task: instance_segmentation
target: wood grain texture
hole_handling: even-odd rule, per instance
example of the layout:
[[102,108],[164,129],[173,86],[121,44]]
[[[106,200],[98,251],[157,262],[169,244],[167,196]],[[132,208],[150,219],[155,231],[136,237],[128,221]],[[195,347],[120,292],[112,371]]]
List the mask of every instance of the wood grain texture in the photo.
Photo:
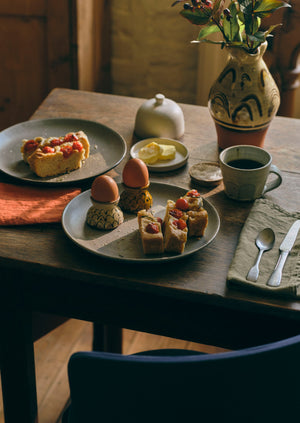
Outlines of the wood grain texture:
[[76,1],[49,1],[41,0],[11,1],[3,0],[0,5],[0,37],[2,41],[0,47],[0,53],[2,60],[0,71],[0,129],[7,128],[13,124],[27,120],[51,89],[57,86],[77,88],[77,58],[74,40],[76,36],[76,27],[72,19],[76,13]]
[[[103,298],[104,311],[100,318],[108,315],[115,320],[110,323],[120,325],[118,318],[107,310],[106,300],[120,302],[119,318],[128,315],[127,326],[133,328],[134,313],[131,313],[129,303],[133,305],[138,298],[150,307],[149,295],[163,307],[164,299],[169,300],[170,312],[183,297],[187,299],[186,308],[190,300],[195,307],[195,317],[209,311],[209,307],[223,307],[228,313],[238,309],[264,313],[270,316],[275,312],[298,321],[300,305],[298,301],[290,301],[274,298],[262,298],[257,295],[226,288],[226,276],[236,245],[240,231],[251,208],[251,203],[237,204],[227,198],[221,189],[213,190],[203,189],[202,192],[218,210],[222,222],[220,231],[214,242],[198,254],[179,262],[152,267],[145,274],[143,266],[135,266],[128,264],[115,267],[111,262],[98,259],[75,246],[66,237],[59,225],[26,227],[1,227],[0,250],[0,261],[2,265],[32,272],[32,280],[28,277],[23,280],[27,290],[26,294],[37,309],[42,306],[52,308],[59,313],[66,307],[71,316],[76,313],[82,299],[80,292],[84,289],[88,297],[94,288]],[[129,147],[137,140],[133,133],[135,113],[144,100],[62,89],[55,89],[32,117],[34,118],[72,116],[94,120],[107,125],[118,131],[125,139]],[[297,137],[300,121],[286,118],[276,118],[265,147],[271,152],[275,164],[286,170],[282,186],[267,197],[292,210],[299,208],[299,196],[293,195],[298,180],[299,158],[297,152]],[[188,166],[165,175],[156,174],[150,176],[153,180],[179,185],[187,188],[194,187],[189,178],[188,171],[189,166],[202,159],[217,160],[218,152],[213,124],[207,110],[198,106],[182,105],[186,123],[186,131],[182,140],[189,149],[190,155]],[[71,285],[74,298],[72,305],[64,304],[64,299]],[[82,317],[90,319],[95,318],[96,303],[95,309],[89,313],[81,309]],[[113,171],[119,181],[124,162]],[[43,272],[43,283],[37,282],[33,275]],[[151,317],[149,322],[144,322],[149,330],[160,330],[155,327],[151,328]],[[206,341],[210,331],[203,328],[202,333]],[[219,342],[223,342],[229,332],[225,331]],[[62,278],[64,286],[57,282],[58,277]],[[168,325],[172,322],[172,310]],[[183,336],[178,328],[178,336]],[[83,184],[83,189],[90,187]],[[122,297],[127,298],[127,305]],[[245,343],[249,334],[244,337]]]
[[110,34],[110,11],[111,5],[109,1],[105,0],[79,0],[77,3],[77,10],[74,19],[74,24],[76,25],[78,54],[78,87],[82,90],[108,92],[111,90],[110,74],[110,55],[111,51]]
[[13,2],[5,1],[0,2],[0,14],[10,15],[29,16],[44,16],[46,11],[46,6],[47,0],[14,0]]
[[18,0],[12,1],[2,0],[0,4],[0,37],[3,41],[0,46],[1,63],[0,74],[0,130],[20,122],[27,120],[48,93],[55,87],[76,88],[94,91],[98,90],[109,92],[111,87],[110,76],[110,39],[109,35],[110,27],[110,3],[106,0],[25,0]]
[[[228,199],[220,186],[216,190],[200,189],[218,211],[221,219],[221,228],[215,240],[203,250],[182,260],[147,267],[128,263],[115,264],[90,254],[76,246],[65,235],[60,224],[11,227],[0,227],[0,261],[3,282],[2,301],[4,306],[19,318],[23,310],[39,311],[119,327],[232,349],[269,342],[300,333],[300,301],[261,296],[245,291],[227,288],[226,277],[242,227],[251,209],[251,203],[237,203]],[[136,112],[144,100],[64,89],[55,89],[33,115],[34,119],[52,117],[74,117],[93,120],[109,126],[121,134],[126,141],[128,148],[128,159],[130,146],[138,139],[134,136],[134,125]],[[300,120],[285,118],[276,118],[268,134],[266,147],[272,154],[274,163],[284,171],[283,185],[266,196],[289,210],[300,210],[299,187],[299,164],[300,158],[297,144],[300,130]],[[187,189],[194,187],[188,175],[188,167],[201,160],[217,160],[218,154],[215,130],[207,109],[197,106],[182,105],[186,124],[185,134],[181,141],[185,143],[190,153],[188,165],[166,175],[160,174],[151,175],[151,180],[178,185]],[[28,397],[28,385],[33,381],[25,378],[23,363],[14,363],[13,371],[8,359],[10,347],[14,348],[14,343],[9,334],[9,325],[13,328],[15,336],[23,341],[22,346],[25,356],[23,362],[28,365],[28,374],[33,375],[32,355],[28,347],[31,341],[27,325],[16,326],[11,319],[4,334],[3,342],[7,343],[6,374],[23,374],[24,382],[17,393]],[[14,418],[17,411],[24,421],[33,422],[32,415],[26,402],[17,410],[10,410]],[[124,162],[109,173],[120,182]],[[0,174],[0,181],[17,182]],[[6,378],[5,391],[11,392],[9,383]],[[81,184],[82,189],[90,188],[90,182]],[[30,393],[34,405],[34,385]],[[6,423],[17,421],[9,418]]]

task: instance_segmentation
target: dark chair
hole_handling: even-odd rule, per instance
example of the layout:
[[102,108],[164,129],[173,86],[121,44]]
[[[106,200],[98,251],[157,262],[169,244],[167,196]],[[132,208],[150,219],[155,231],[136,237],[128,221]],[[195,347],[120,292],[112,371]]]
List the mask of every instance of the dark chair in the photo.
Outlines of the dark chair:
[[268,49],[264,56],[265,61],[269,68],[279,88],[281,97],[281,102],[278,115],[293,117],[296,97],[296,92],[299,92],[300,82],[300,32],[299,28],[300,20],[300,0],[286,0],[291,4],[292,8],[283,8],[279,9],[271,16],[263,19],[262,23],[261,30],[266,30],[270,26],[281,22],[282,26],[276,28],[273,32],[274,37],[268,38]]
[[128,422],[153,422],[157,423],[182,422],[186,423],[195,422],[256,422],[289,422],[298,421],[300,417],[300,334],[298,336],[270,344],[227,353],[205,354],[183,350],[162,350],[150,351],[128,356],[112,353],[90,352],[79,352],[71,356],[68,367],[71,396],[71,405],[64,415],[63,423]]

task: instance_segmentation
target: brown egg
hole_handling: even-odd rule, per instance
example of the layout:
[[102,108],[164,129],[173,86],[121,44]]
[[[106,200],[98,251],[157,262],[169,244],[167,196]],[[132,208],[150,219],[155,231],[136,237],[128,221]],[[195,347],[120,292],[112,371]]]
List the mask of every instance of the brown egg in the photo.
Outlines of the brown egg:
[[127,162],[124,168],[123,173],[123,181],[126,186],[133,188],[139,188],[148,185],[149,181],[149,174],[148,169],[145,163],[141,159],[137,158],[133,158]]
[[96,201],[103,202],[113,202],[119,199],[119,192],[118,187],[115,181],[109,176],[105,175],[101,175],[96,178],[93,182],[91,189],[91,194],[92,198]]

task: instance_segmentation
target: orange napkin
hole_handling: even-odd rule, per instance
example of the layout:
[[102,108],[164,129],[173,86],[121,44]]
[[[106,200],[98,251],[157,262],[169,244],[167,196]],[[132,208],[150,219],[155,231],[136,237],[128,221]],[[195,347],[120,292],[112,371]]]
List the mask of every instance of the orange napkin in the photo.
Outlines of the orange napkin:
[[18,225],[44,223],[60,222],[64,208],[71,200],[81,192],[81,189],[67,188],[40,188],[25,186],[18,186],[4,183],[0,183],[0,225]]

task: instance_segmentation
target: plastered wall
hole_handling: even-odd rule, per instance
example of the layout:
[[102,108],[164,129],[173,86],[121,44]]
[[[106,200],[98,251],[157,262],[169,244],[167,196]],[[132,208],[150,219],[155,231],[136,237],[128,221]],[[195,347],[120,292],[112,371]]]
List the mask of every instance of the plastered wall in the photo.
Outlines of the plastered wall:
[[115,93],[139,97],[151,98],[160,91],[168,97],[180,102],[191,103],[196,103],[197,46],[190,43],[197,33],[197,28],[191,25],[178,14],[182,6],[171,7],[172,0],[112,0],[113,7],[112,24],[112,73],[113,89]]
[[[179,15],[182,5],[171,7],[173,0],[111,0],[112,10],[112,92],[118,94],[146,98],[152,98],[158,91],[178,102],[201,105],[206,106],[209,89],[214,80],[224,67],[223,53],[218,46],[192,44],[190,41],[196,38],[199,28],[192,25]],[[300,89],[298,89],[294,117],[300,118]]]

